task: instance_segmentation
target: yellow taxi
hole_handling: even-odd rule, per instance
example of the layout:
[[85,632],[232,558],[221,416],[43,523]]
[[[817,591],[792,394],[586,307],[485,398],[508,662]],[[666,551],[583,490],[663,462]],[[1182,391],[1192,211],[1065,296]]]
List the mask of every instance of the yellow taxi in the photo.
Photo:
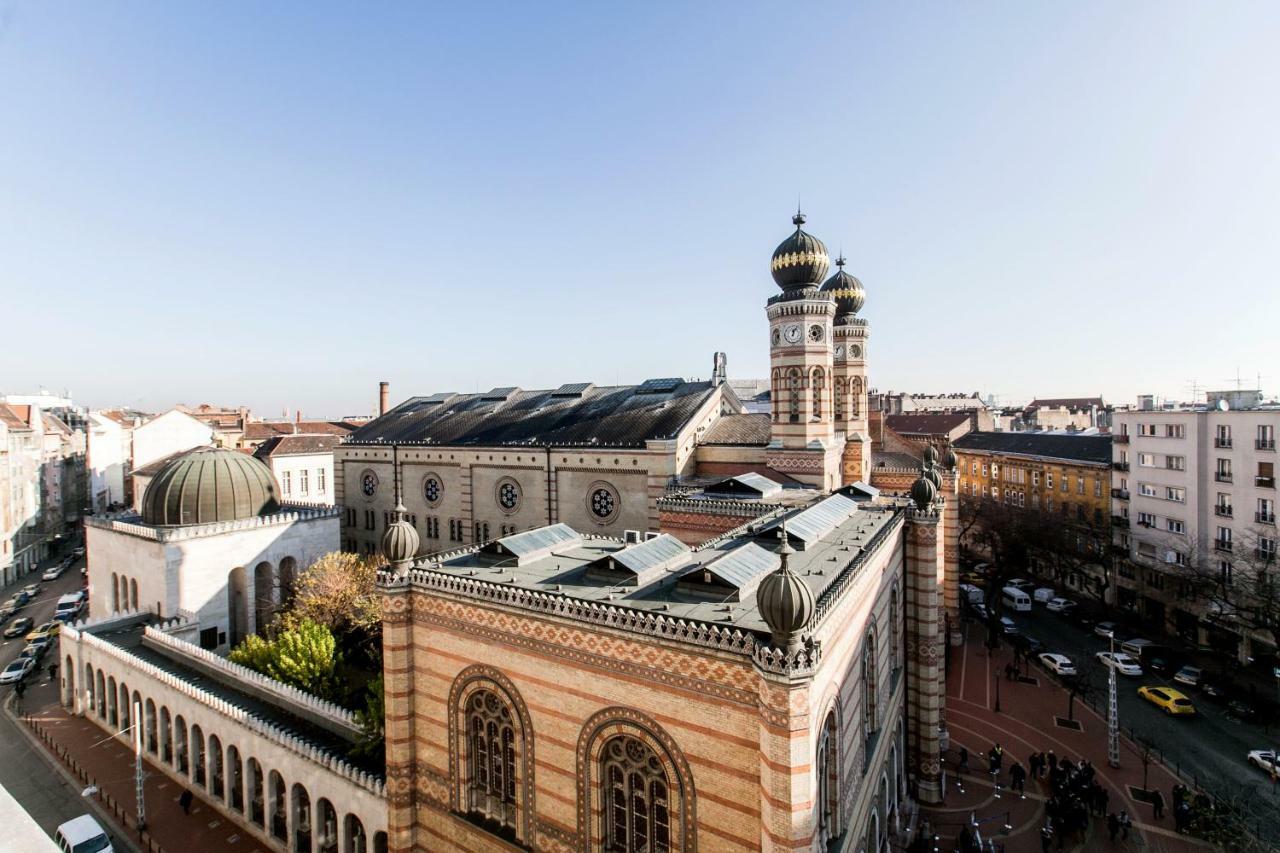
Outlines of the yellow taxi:
[[42,624],[26,635],[25,640],[28,642],[39,640],[51,640],[59,634],[62,623],[57,621],[51,621]]
[[1171,688],[1143,686],[1137,690],[1139,696],[1151,702],[1171,715],[1191,715],[1196,713],[1195,707],[1189,698],[1177,690]]

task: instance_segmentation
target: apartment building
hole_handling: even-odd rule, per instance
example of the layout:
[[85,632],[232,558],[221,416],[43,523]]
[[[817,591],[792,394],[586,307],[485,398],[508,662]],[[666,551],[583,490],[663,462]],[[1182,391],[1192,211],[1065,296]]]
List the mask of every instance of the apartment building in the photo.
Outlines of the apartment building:
[[[1256,642],[1274,645],[1273,634],[1256,630],[1231,604],[1231,589],[1243,587],[1242,574],[1272,571],[1276,561],[1276,434],[1280,425],[1280,405],[1258,405],[1236,411],[1225,402],[1207,407],[1157,411],[1116,411],[1113,440],[1113,544],[1117,559],[1117,605],[1132,610],[1151,623],[1192,642],[1236,653],[1243,661],[1254,655]],[[1219,593],[1206,595],[1206,583],[1219,585]]]

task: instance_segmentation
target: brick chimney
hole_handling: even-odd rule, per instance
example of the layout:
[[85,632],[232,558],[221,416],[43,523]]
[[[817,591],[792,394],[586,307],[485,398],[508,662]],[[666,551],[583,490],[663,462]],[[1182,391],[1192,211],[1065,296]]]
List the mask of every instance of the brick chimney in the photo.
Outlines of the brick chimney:
[[382,380],[379,384],[379,405],[378,412],[379,416],[386,414],[389,408],[389,382]]

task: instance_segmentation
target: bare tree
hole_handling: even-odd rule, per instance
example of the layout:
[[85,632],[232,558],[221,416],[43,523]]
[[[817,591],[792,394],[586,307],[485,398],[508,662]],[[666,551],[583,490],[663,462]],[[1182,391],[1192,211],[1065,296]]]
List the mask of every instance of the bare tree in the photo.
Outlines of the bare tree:
[[1243,534],[1230,540],[1216,540],[1204,556],[1194,555],[1188,559],[1190,584],[1186,595],[1205,601],[1205,619],[1244,636],[1260,635],[1274,646],[1280,638],[1280,565],[1277,561],[1277,535],[1275,527],[1265,524],[1258,524],[1245,529]]

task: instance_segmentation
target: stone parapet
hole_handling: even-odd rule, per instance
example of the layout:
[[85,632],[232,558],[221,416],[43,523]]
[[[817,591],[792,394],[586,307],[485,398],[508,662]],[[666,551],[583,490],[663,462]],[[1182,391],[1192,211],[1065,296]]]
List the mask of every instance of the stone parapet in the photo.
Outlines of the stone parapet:
[[338,517],[342,511],[338,506],[320,506],[292,505],[274,514],[233,521],[177,527],[161,527],[144,524],[136,514],[107,517],[91,516],[84,519],[85,524],[92,527],[166,543],[193,539],[252,529],[285,525],[314,519]]

